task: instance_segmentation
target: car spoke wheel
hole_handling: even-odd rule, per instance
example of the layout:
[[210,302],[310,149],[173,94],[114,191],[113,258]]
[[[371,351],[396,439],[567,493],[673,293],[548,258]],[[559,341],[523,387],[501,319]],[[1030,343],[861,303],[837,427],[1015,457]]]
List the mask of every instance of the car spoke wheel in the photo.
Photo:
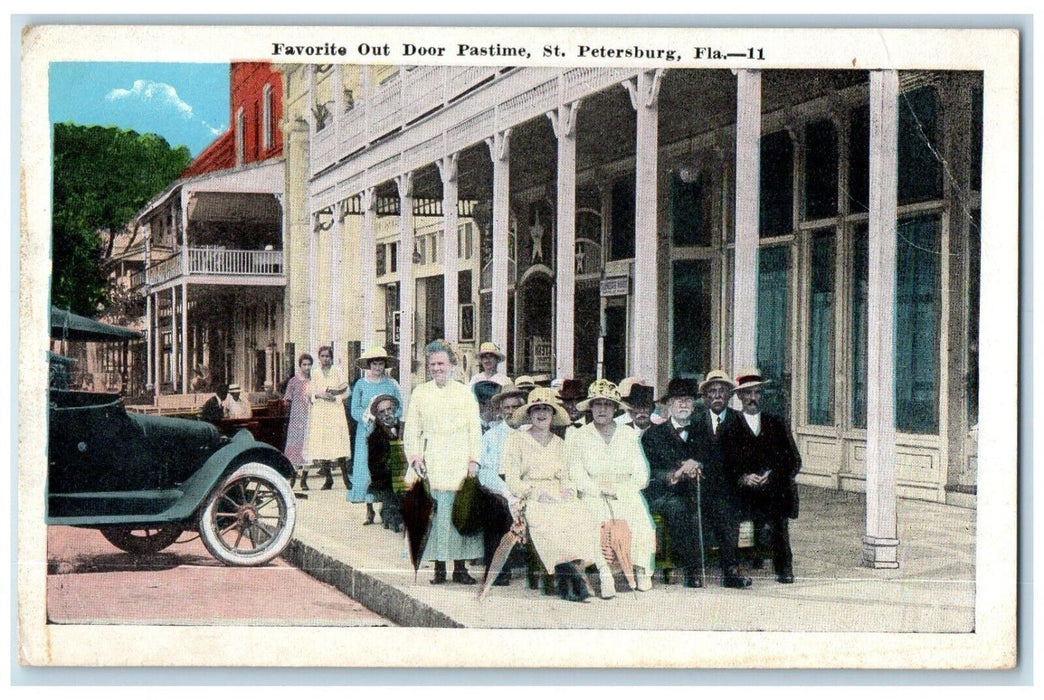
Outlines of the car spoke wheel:
[[296,504],[287,480],[273,468],[256,462],[243,465],[227,476],[211,493],[201,514],[199,528],[202,541],[210,553],[221,562],[231,565],[257,565],[265,563],[281,553],[290,540],[296,520]]
[[155,526],[134,526],[101,528],[100,533],[114,546],[128,553],[139,555],[147,555],[157,553],[174,543],[184,531],[181,527],[169,524]]

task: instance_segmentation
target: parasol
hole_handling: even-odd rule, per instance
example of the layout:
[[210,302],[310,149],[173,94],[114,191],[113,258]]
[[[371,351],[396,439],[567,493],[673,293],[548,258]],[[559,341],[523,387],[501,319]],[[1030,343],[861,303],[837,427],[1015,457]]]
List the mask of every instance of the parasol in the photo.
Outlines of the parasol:
[[483,599],[490,589],[494,581],[503,569],[515,545],[525,540],[521,523],[517,522],[512,527],[502,538],[491,559],[485,581],[478,594],[479,599]]
[[416,480],[403,496],[401,510],[406,532],[411,560],[415,573],[415,582],[436,509],[436,504],[429,494],[424,480]]
[[615,561],[620,567],[632,591],[636,590],[636,581],[631,554],[632,537],[627,520],[615,518],[608,496],[604,496],[611,518],[601,524],[601,546],[606,562],[611,565]]

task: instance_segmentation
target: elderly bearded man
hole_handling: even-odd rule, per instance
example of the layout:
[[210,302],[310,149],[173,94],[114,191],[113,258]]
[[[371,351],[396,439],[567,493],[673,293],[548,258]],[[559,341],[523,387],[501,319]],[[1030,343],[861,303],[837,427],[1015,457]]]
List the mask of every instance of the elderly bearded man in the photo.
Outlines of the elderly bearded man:
[[770,382],[762,377],[759,369],[749,369],[740,372],[736,379],[736,393],[744,409],[741,417],[732,421],[722,429],[721,440],[726,477],[737,489],[739,505],[753,516],[755,524],[764,523],[770,527],[773,564],[777,580],[785,584],[793,583],[792,555],[789,538],[789,520],[798,516],[798,497],[795,478],[801,467],[801,460],[789,428],[781,418],[761,412],[761,387]]

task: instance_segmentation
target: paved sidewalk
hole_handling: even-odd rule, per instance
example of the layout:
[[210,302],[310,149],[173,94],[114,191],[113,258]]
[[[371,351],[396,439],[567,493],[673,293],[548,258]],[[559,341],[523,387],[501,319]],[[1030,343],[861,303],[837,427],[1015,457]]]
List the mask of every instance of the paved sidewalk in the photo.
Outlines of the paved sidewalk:
[[[307,492],[308,499],[298,499],[298,520],[294,540],[283,557],[323,582],[331,583],[372,610],[403,626],[671,630],[923,632],[968,632],[974,629],[975,582],[974,578],[975,510],[921,501],[899,500],[899,570],[873,570],[860,566],[865,501],[862,494],[801,487],[801,517],[790,524],[796,582],[790,586],[776,583],[767,560],[765,569],[750,572],[755,583],[747,590],[721,589],[715,572],[708,572],[708,586],[702,589],[687,589],[677,583],[665,586],[657,577],[652,591],[632,594],[620,580],[615,599],[572,603],[528,589],[523,575],[516,575],[510,587],[494,587],[484,601],[477,600],[478,586],[430,585],[431,564],[423,566],[415,580],[402,537],[378,525],[364,526],[365,506],[346,503],[344,489]],[[477,579],[483,574],[480,565],[469,567]]]

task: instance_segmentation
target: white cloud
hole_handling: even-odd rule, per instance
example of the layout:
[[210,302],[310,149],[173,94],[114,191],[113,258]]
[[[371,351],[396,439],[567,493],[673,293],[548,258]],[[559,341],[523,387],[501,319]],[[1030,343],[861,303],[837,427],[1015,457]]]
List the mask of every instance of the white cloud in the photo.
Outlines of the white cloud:
[[171,107],[184,118],[188,120],[193,118],[193,108],[179,97],[175,88],[167,84],[140,79],[135,80],[131,89],[114,88],[106,95],[106,99],[111,102],[122,100],[135,100],[147,103],[153,103],[159,106]]

